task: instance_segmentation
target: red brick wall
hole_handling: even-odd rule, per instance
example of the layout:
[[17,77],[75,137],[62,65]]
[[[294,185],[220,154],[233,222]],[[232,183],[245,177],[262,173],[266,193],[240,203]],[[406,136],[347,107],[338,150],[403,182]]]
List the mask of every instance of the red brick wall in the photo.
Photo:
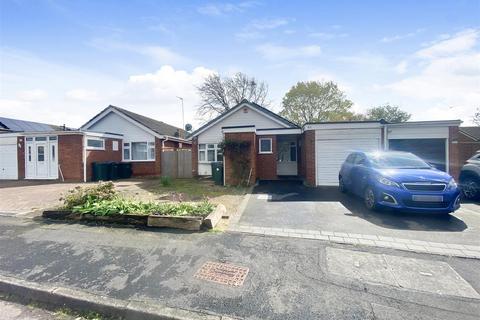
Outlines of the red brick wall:
[[257,147],[255,151],[257,153],[256,158],[256,170],[258,179],[269,180],[274,180],[278,179],[277,172],[277,150],[276,135],[271,135],[265,136],[257,136],[256,142],[257,142],[255,146],[259,146],[259,138],[272,138],[272,154],[262,154],[258,153],[259,151]]
[[458,180],[459,175],[463,162],[460,161],[460,150],[458,141],[459,137],[459,130],[458,125],[454,127],[449,127],[449,140],[448,138],[449,148],[448,152],[449,154],[449,174],[453,177]]
[[[256,163],[257,147],[256,142],[255,133],[251,132],[245,133],[225,133],[225,140],[242,141],[250,141],[250,146],[247,157],[250,161],[250,167],[248,170],[252,169],[252,175],[251,173],[249,184],[255,183],[256,179]],[[225,154],[224,172],[225,176],[225,185],[236,185],[240,183],[234,175],[233,171],[232,158],[228,151]]]
[[[122,149],[123,145],[121,139],[114,139],[106,138],[105,141],[105,150],[88,150],[88,148],[86,152],[87,164],[86,171],[87,169],[87,180],[90,181],[92,177],[92,162],[106,162],[110,161],[117,162],[122,162]],[[112,145],[113,141],[118,141],[118,151],[113,151]]]
[[476,153],[476,151],[480,150],[480,141],[475,141],[471,138],[459,132],[458,137],[459,159],[460,164],[462,165],[470,158]]
[[144,161],[132,162],[132,175],[136,177],[141,176],[157,176],[161,175],[161,162],[162,144],[162,140],[158,138],[155,138],[155,161]]
[[192,146],[191,144],[192,152],[192,173],[194,177],[197,176],[198,176],[198,138],[196,137],[195,136],[192,140]]
[[300,170],[303,174],[305,180],[305,184],[311,186],[315,186],[316,182],[316,174],[315,151],[315,130],[308,130],[303,133],[302,146],[302,157],[300,166]]
[[17,137],[17,154],[18,174],[18,179],[21,180],[25,179],[25,137]]
[[58,155],[59,165],[62,172],[65,180],[83,181],[83,136],[79,134],[77,135],[58,135]]

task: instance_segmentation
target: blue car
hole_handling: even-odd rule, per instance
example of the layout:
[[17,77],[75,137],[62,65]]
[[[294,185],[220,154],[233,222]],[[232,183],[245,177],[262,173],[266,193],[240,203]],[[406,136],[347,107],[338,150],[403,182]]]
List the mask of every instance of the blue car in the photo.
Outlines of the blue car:
[[415,155],[407,152],[392,152],[388,151],[367,153],[363,152],[354,152],[349,155],[343,164],[339,173],[339,189],[343,192],[350,192],[363,198],[366,207],[371,210],[386,207],[405,211],[442,213],[447,214],[456,210],[460,207],[460,191],[454,179],[446,173],[436,169]]

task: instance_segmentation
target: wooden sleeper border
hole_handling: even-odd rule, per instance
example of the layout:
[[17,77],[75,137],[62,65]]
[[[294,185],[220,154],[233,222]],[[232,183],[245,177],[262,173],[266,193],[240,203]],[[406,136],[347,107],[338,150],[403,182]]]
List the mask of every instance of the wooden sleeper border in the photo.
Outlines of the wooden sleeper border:
[[203,227],[207,229],[211,229],[215,227],[227,210],[224,205],[220,204],[205,218],[194,216],[177,216],[155,215],[116,214],[105,216],[99,216],[91,214],[78,214],[70,211],[52,210],[45,210],[42,215],[44,218],[60,220],[94,221],[129,225],[153,227],[166,227],[194,231],[198,231]]

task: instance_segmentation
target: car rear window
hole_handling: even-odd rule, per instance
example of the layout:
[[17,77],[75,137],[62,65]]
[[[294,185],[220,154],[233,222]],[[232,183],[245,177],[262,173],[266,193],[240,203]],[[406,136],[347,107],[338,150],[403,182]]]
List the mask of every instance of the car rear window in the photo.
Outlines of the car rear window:
[[420,158],[412,154],[408,153],[374,153],[368,155],[369,160],[372,166],[378,168],[404,169],[429,169],[432,167]]

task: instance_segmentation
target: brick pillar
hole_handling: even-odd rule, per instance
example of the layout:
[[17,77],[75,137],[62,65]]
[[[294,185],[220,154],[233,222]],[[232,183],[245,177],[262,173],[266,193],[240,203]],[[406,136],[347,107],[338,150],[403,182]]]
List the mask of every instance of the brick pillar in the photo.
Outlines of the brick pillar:
[[155,140],[155,162],[154,175],[161,175],[161,161],[162,153],[163,149],[162,140],[156,137]]
[[[250,145],[247,156],[249,160],[250,166],[247,170],[247,176],[251,169],[251,174],[249,182],[249,185],[254,184],[256,180],[256,152],[257,148],[256,143],[256,136],[254,132],[242,132],[240,133],[225,133],[225,140],[236,141],[246,141],[250,142]],[[241,182],[235,177],[233,170],[233,155],[226,151],[224,155],[225,157],[224,167],[225,183],[227,185],[237,185]]]
[[191,151],[192,157],[192,174],[194,177],[198,176],[198,138],[196,137],[195,136],[192,140],[192,146],[191,144],[192,153]]
[[18,174],[18,179],[21,180],[25,179],[25,137],[17,137],[17,154]]
[[316,186],[316,171],[315,148],[315,130],[308,130],[303,133],[304,136],[303,141],[303,154],[304,156],[302,160],[304,161],[303,167],[304,165],[305,184],[309,186]]
[[459,126],[450,126],[449,129],[448,147],[449,161],[449,174],[458,181],[459,176],[462,164],[460,157],[459,133]]

